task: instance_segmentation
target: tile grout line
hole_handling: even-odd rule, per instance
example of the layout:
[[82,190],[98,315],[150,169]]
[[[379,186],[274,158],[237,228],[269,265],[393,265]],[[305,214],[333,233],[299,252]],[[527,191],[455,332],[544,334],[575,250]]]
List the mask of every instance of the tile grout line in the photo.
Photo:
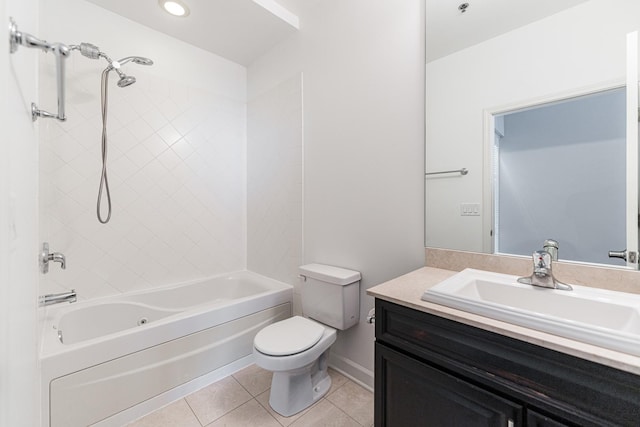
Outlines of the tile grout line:
[[[276,421],[276,423],[283,427],[285,427],[285,425],[280,422],[269,412],[269,408],[265,407],[261,402],[257,400],[257,397],[254,397],[254,399],[268,414],[268,415]],[[267,405],[269,404],[267,400]],[[266,390],[269,391],[270,389]]]
[[[266,408],[257,400],[257,396],[267,391],[270,391],[270,387],[266,390],[259,394],[255,396],[235,377],[235,373],[230,376],[253,398],[251,400],[255,400],[258,405],[263,408],[272,419],[278,424],[283,427],[285,426],[281,423],[270,413],[269,412],[268,408]],[[241,406],[249,402],[250,400],[241,405],[239,406]],[[205,427],[207,426],[202,426]]]
[[[243,402],[232,408],[220,416],[211,421],[208,425],[209,425],[223,417],[227,415],[233,411],[237,409],[254,399],[253,395],[236,379],[234,375],[229,376],[248,393],[251,398],[244,402]],[[202,426],[205,427],[207,426]]]
[[258,404],[261,407],[266,411],[269,416],[270,417],[279,425],[283,427],[286,427],[281,423],[270,413],[268,409],[263,406],[257,399],[257,397],[254,397],[254,399]]
[[337,409],[341,412],[358,425],[363,427],[367,427],[359,422],[343,410],[332,402],[328,400],[327,401],[327,402],[334,406]]
[[[257,398],[258,396],[263,394],[268,391],[270,392],[270,388],[262,392],[255,396],[233,375],[230,375],[233,379],[251,398],[226,412],[205,425],[201,419],[199,418],[194,409],[189,403],[186,396],[182,398],[185,402],[201,427],[205,427],[213,423],[237,409],[253,400],[258,403],[259,406],[266,410],[270,418],[274,420],[280,426],[285,427],[285,424],[282,423],[270,413],[270,408],[265,407]],[[315,406],[323,401],[323,400],[330,404],[337,409],[349,419],[356,423],[358,426],[369,427],[360,423],[345,411],[333,403],[328,398],[347,384],[354,381],[347,378],[345,382],[340,385],[326,394],[311,406]],[[293,421],[295,424],[298,420]]]
[[200,419],[197,415],[194,410],[189,403],[185,395],[185,397],[182,398],[185,402],[196,419],[200,425],[202,427],[204,427],[201,420]]

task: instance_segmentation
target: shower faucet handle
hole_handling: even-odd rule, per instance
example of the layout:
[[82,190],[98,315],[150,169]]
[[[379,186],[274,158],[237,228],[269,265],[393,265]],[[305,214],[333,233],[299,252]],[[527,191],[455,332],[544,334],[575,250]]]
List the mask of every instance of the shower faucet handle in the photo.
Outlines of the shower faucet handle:
[[44,274],[48,273],[49,269],[49,262],[51,261],[60,263],[62,269],[66,269],[66,258],[64,254],[56,252],[52,253],[49,252],[49,244],[44,241],[42,250],[40,254],[39,263],[41,272]]

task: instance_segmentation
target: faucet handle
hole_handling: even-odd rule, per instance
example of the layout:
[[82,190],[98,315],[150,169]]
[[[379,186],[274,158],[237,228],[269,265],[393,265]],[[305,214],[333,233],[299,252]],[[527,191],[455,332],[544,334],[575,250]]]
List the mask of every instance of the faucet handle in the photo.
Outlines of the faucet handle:
[[49,253],[49,244],[45,241],[42,246],[42,250],[40,253],[39,260],[39,264],[41,273],[45,274],[48,273],[49,269],[48,261]]
[[44,274],[48,273],[49,269],[49,262],[51,261],[60,263],[62,269],[66,269],[66,258],[63,254],[58,252],[52,253],[49,252],[49,244],[46,242],[44,242],[39,258],[40,271]]
[[552,267],[552,256],[547,251],[541,250],[533,252],[533,255],[534,273],[539,274],[550,274]]

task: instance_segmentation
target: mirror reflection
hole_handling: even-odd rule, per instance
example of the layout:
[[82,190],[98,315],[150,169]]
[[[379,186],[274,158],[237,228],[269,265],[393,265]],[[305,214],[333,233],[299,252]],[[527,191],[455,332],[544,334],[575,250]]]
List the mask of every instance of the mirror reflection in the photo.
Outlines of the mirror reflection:
[[[629,0],[606,1],[592,0],[566,5],[564,9],[478,43],[428,57],[426,81],[426,173],[466,168],[468,173],[425,175],[425,246],[481,252],[529,255],[550,237],[560,242],[559,259],[624,266],[624,260],[608,257],[609,251],[621,251],[628,247],[630,231],[637,245],[637,179],[629,186],[629,172],[634,172],[626,167],[626,123],[628,96],[624,96],[627,67],[627,34],[640,29],[640,2]],[[635,223],[631,228],[627,206],[632,200]],[[455,17],[461,20],[471,16],[474,4],[463,15]],[[626,197],[631,187],[635,193],[632,199]]]
[[[572,260],[597,263],[609,263],[608,251],[625,247],[626,168],[625,163],[625,115],[626,101],[624,88],[620,88],[494,116],[493,172],[492,179],[494,206],[494,252],[511,254],[528,255],[540,245],[540,236],[551,236],[562,244],[559,256]],[[620,265],[625,265],[624,260],[614,259]]]

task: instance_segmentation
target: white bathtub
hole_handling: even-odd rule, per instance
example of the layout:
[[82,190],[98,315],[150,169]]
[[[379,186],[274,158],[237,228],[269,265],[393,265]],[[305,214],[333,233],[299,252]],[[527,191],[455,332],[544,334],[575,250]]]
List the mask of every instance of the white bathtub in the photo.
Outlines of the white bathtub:
[[159,289],[77,303],[51,306],[45,308],[41,354],[43,426],[68,427],[93,425],[118,426],[197,389],[251,361],[253,337],[263,326],[291,316],[292,286],[246,271]]

